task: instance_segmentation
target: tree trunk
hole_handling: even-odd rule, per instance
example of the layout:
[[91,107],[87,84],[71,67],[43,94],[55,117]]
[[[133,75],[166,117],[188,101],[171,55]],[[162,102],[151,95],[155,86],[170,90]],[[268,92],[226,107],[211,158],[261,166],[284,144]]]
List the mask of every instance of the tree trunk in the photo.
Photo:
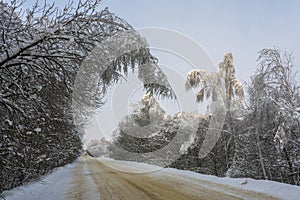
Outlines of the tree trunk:
[[264,161],[261,149],[259,137],[259,132],[257,126],[256,129],[256,140],[257,146],[259,153],[260,162],[262,169],[264,177],[267,181],[268,178],[266,173],[265,164],[264,166]]

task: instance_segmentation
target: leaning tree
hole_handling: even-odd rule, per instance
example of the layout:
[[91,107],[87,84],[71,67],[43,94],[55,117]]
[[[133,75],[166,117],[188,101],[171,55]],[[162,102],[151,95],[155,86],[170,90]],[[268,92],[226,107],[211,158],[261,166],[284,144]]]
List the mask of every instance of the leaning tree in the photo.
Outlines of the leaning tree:
[[[147,77],[147,70],[159,70],[156,64],[157,60],[151,55],[145,41],[139,46],[128,51],[122,51],[122,53],[105,63],[105,67],[100,69],[101,75],[97,80],[97,89],[92,91],[88,96],[80,96],[79,92],[74,94],[76,82],[80,85],[80,81],[76,78],[78,74],[89,74],[88,68],[81,67],[82,65],[86,66],[86,61],[92,58],[94,54],[93,50],[106,51],[105,55],[115,52],[120,47],[113,44],[126,46],[127,42],[132,44],[141,44],[131,40],[140,37],[127,22],[105,9],[100,9],[101,0],[81,0],[75,5],[71,1],[61,10],[53,4],[47,4],[41,5],[37,3],[30,9],[22,10],[25,1],[13,0],[10,4],[0,1],[0,128],[0,180],[0,191],[11,188],[36,178],[54,168],[65,164],[74,160],[81,153],[81,139],[83,123],[76,123],[81,126],[75,126],[73,116],[79,112],[73,106],[78,105],[82,119],[87,119],[92,115],[91,108],[95,110],[103,105],[102,99],[110,85],[115,83],[126,74],[129,68],[138,68],[139,77],[143,82],[146,89],[150,92],[168,96],[173,94],[168,84],[159,84],[156,80],[163,76],[162,73],[157,73],[151,77]],[[126,40],[120,41],[118,34],[131,31]],[[99,66],[104,65],[97,58]],[[86,123],[87,120],[80,120]],[[89,86],[90,82],[84,86]]]

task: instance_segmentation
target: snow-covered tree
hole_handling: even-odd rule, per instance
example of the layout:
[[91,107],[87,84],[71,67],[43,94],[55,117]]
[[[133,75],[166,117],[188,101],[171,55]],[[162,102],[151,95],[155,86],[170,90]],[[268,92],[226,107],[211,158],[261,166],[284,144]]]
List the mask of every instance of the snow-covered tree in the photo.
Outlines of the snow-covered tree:
[[[219,143],[206,158],[199,158],[198,154],[205,137],[209,124],[210,114],[204,115],[188,112],[181,112],[171,116],[166,114],[155,99],[153,95],[145,94],[140,101],[133,105],[132,113],[124,118],[119,124],[118,129],[115,131],[110,148],[110,157],[123,160],[131,160],[150,163],[165,166],[196,171],[201,173],[218,175],[220,176],[224,175],[226,168],[223,167],[223,163],[219,162],[223,159],[224,151],[220,146],[223,143]],[[154,152],[162,150],[163,155],[158,155]]]
[[160,106],[152,94],[148,93],[142,97],[140,101],[132,105],[132,113],[124,117],[124,118],[119,124],[113,140],[113,145],[119,148],[126,150],[130,152],[136,152],[141,153],[150,152],[157,148],[157,145],[154,144],[157,143],[161,146],[166,142],[162,140],[163,138],[156,137],[161,141],[155,141],[155,138],[161,130],[165,123],[164,119],[166,115],[164,110]]
[[163,166],[168,166],[178,159],[181,155],[185,153],[189,147],[194,141],[196,136],[198,116],[193,113],[179,113],[173,116],[167,115],[153,95],[147,93],[142,97],[140,101],[133,105],[132,113],[128,115],[119,123],[118,128],[114,133],[114,135],[110,149],[110,156],[116,159],[140,161]]
[[206,98],[210,98],[214,101],[217,95],[223,95],[221,89],[223,89],[222,84],[225,83],[225,95],[226,95],[224,99],[227,110],[231,110],[234,107],[242,107],[242,101],[244,96],[244,92],[243,87],[239,80],[235,76],[235,68],[233,62],[233,57],[231,53],[226,53],[223,60],[218,66],[218,72],[216,73],[206,71],[200,69],[192,70],[187,74],[186,85],[186,89],[189,90],[192,88],[201,88],[197,94],[197,101],[202,102]]
[[212,159],[217,161],[219,166],[225,165],[223,167],[219,167],[215,175],[225,175],[225,173],[230,166],[233,158],[234,150],[234,142],[233,140],[235,131],[233,130],[234,124],[234,120],[236,113],[240,113],[240,110],[243,109],[243,104],[244,90],[242,85],[235,75],[235,68],[233,62],[233,57],[231,53],[226,53],[222,62],[219,63],[218,68],[218,72],[210,72],[200,69],[192,70],[187,74],[186,85],[186,89],[189,90],[193,88],[200,89],[197,94],[197,102],[203,102],[205,98],[214,102],[218,101],[218,96],[222,98],[226,108],[226,118],[221,137],[216,145],[215,149],[209,154]]
[[101,139],[94,139],[89,141],[86,148],[93,156],[98,157],[104,156],[108,156],[108,148],[110,144],[103,136]]
[[[111,44],[111,49],[121,49],[119,40],[114,41],[121,32],[131,31],[135,33],[125,37],[127,42],[122,44],[124,46],[128,45],[133,35],[141,39],[128,23],[112,13],[106,8],[101,10],[99,6],[102,0],[81,0],[75,5],[73,1],[69,1],[64,8],[58,8],[53,4],[35,4],[32,8],[25,11],[21,10],[24,1],[13,0],[10,4],[0,1],[0,131],[0,191],[11,188],[22,183],[36,178],[54,168],[72,161],[81,153],[81,136],[83,132],[80,128],[76,127],[73,119],[74,111],[71,103],[81,103],[72,100],[76,76],[79,72],[83,74],[88,72],[85,67],[79,68],[91,55],[92,50],[102,49],[109,50],[105,44]],[[125,52],[112,60],[104,70],[97,83],[98,89],[90,95],[96,98],[87,98],[93,101],[93,109],[97,109],[103,105],[102,99],[110,85],[114,84],[131,68],[133,69],[140,66],[138,74],[148,92],[157,93],[166,96],[173,96],[170,88],[166,81],[162,84],[152,81],[162,77],[163,73],[157,73],[150,77],[150,81],[144,75],[148,68],[155,71],[160,71],[156,64],[157,60],[151,55],[145,41],[144,45],[132,52]],[[82,113],[84,119],[91,117],[90,107],[86,106]]]
[[147,93],[142,97],[141,101],[137,103],[132,105],[132,107],[133,107],[131,116],[136,122],[138,124],[141,126],[150,125],[148,124],[152,123],[159,121],[162,121],[164,117],[165,113],[165,111],[163,110],[155,99],[153,95],[149,93]]
[[259,52],[258,63],[258,70],[252,78],[249,88],[249,112],[239,124],[236,156],[233,167],[229,171],[229,175],[236,176],[244,176],[274,180],[294,184],[300,184],[299,180],[300,132],[299,127],[300,123],[299,112],[299,108],[300,104],[299,99],[299,87],[293,76],[293,70],[292,54],[287,53],[281,54],[278,49],[264,49]]

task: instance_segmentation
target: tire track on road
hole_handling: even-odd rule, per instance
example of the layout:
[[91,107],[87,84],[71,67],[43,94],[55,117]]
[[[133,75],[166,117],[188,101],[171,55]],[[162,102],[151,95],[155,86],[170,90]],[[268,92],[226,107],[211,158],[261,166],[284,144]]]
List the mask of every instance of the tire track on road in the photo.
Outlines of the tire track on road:
[[102,199],[107,200],[113,199],[132,200],[148,199],[159,200],[169,199],[176,200],[214,200],[218,199],[223,200],[230,200],[241,199],[234,196],[215,191],[205,188],[192,186],[191,184],[177,182],[175,181],[164,180],[164,177],[160,178],[155,178],[151,177],[146,174],[139,174],[129,173],[118,171],[107,166],[99,161],[95,159],[87,159],[87,163]]

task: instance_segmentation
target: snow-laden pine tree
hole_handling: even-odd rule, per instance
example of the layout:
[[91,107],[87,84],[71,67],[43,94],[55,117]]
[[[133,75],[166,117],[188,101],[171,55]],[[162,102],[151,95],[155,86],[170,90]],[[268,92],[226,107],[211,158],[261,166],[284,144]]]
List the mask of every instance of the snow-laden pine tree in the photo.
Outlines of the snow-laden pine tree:
[[299,177],[300,167],[299,159],[300,153],[300,115],[299,86],[294,78],[292,54],[287,53],[281,54],[278,49],[264,49],[259,52],[258,63],[258,68],[255,74],[251,79],[251,83],[248,89],[249,97],[249,101],[248,112],[239,123],[236,153],[236,156],[232,168],[228,171],[228,175],[235,177],[250,177],[262,179],[274,180],[299,185],[300,181]]

